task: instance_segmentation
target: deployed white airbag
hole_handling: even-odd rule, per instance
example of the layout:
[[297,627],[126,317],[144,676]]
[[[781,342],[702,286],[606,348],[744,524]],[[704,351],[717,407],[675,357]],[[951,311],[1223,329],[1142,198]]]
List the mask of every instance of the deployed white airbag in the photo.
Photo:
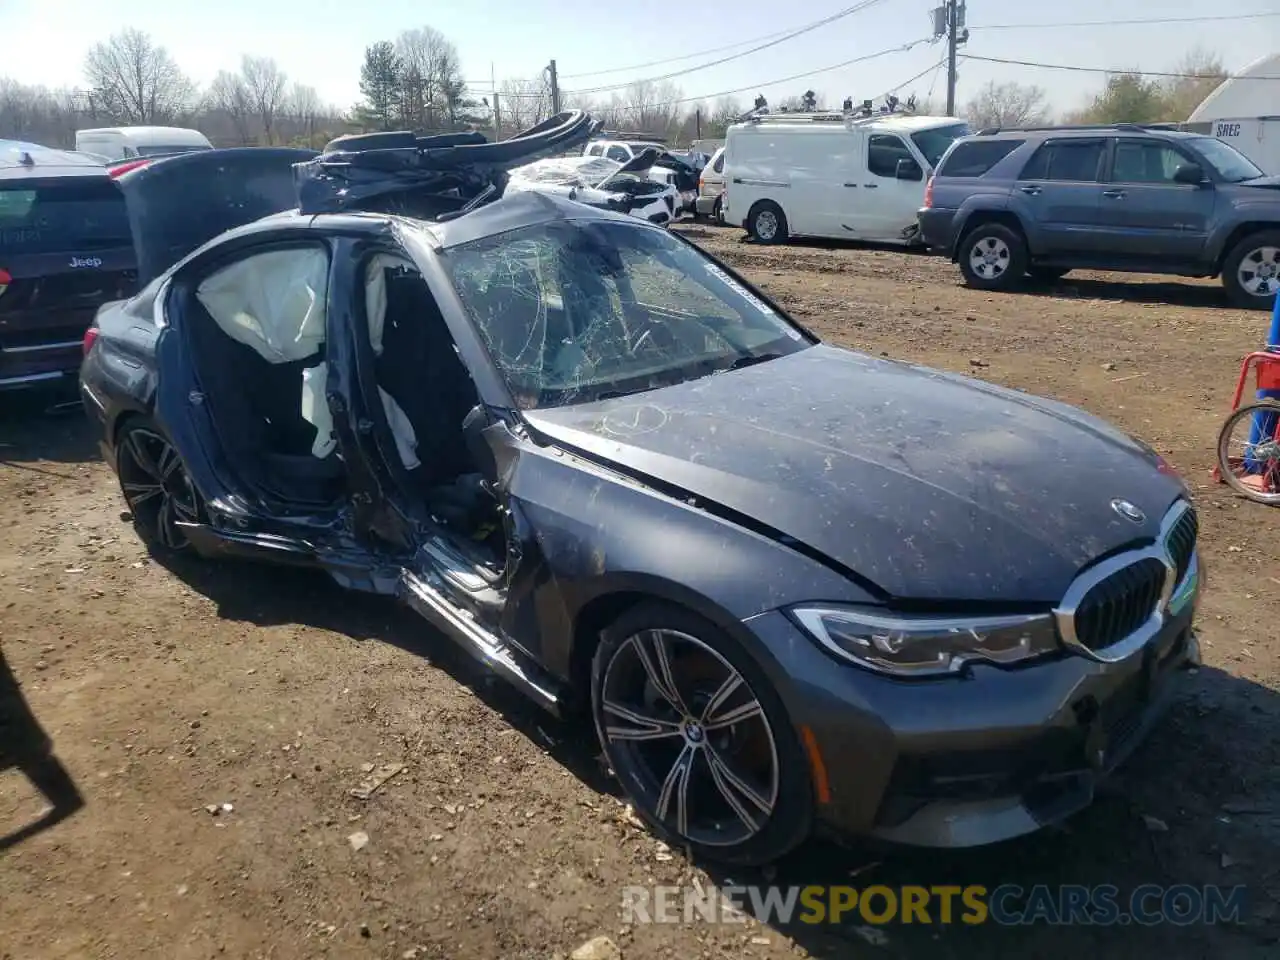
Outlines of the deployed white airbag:
[[308,248],[272,251],[245,258],[210,275],[197,288],[197,298],[217,324],[228,336],[250,347],[270,363],[286,363],[305,359],[319,352],[325,339],[328,257],[324,249]]

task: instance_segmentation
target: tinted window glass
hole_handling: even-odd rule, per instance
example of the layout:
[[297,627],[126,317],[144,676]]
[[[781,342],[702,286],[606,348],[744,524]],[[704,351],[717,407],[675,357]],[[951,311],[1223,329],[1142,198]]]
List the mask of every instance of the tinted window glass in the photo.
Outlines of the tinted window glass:
[[139,156],[156,156],[177,154],[211,149],[203,146],[154,145],[141,145],[136,148]]
[[969,135],[971,131],[968,125],[964,123],[915,132],[910,136],[930,167],[936,167],[941,158],[956,139]]
[[1174,184],[1174,174],[1178,167],[1189,162],[1177,151],[1157,141],[1119,140],[1116,145],[1111,179],[1116,182],[1129,183]]
[[521,408],[559,406],[659,388],[805,348],[809,342],[787,320],[695,249],[662,230],[608,221],[562,220],[519,229],[448,249],[442,258],[458,295]]
[[868,169],[873,175],[890,178],[896,178],[897,162],[901,159],[914,159],[905,143],[898,136],[882,134],[873,134],[868,141]]
[[620,146],[616,145],[608,148],[607,154],[608,158],[612,159],[619,162],[624,163],[632,159],[627,150]]
[[1200,154],[1220,175],[1226,182],[1240,182],[1266,175],[1254,163],[1233,147],[1217,139],[1205,138],[1196,138],[1193,142],[1195,148]]
[[1071,140],[1051,142],[1042,145],[1023,170],[1021,179],[1081,182],[1097,181],[1099,163],[1103,154],[1104,144],[1103,140]]
[[37,182],[25,181],[0,184],[0,253],[71,253],[131,245],[131,237],[124,198],[115,183],[106,177],[87,177]]
[[724,153],[720,151],[712,167],[713,171],[717,173],[722,173],[724,166]]
[[1016,140],[977,140],[971,142],[959,144],[946,159],[940,171],[940,175],[951,177],[981,177],[1026,141]]

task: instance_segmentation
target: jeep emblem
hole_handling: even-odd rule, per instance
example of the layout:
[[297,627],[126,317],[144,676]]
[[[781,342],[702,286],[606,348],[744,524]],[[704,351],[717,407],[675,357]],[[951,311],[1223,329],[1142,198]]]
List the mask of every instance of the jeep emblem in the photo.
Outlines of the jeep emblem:
[[90,258],[73,256],[70,261],[70,267],[75,268],[82,268],[86,267],[97,268],[102,266],[102,260],[96,257]]

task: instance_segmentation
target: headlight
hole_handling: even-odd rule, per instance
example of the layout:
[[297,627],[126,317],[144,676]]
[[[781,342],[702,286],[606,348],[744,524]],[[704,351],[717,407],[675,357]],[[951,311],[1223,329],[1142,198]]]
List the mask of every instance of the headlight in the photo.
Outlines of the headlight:
[[791,609],[792,617],[828,650],[860,666],[881,673],[907,677],[923,677],[956,673],[966,661],[979,660],[999,664],[1010,664],[1049,654],[1060,649],[1051,614],[962,617],[920,616],[893,614],[870,608],[812,606]]

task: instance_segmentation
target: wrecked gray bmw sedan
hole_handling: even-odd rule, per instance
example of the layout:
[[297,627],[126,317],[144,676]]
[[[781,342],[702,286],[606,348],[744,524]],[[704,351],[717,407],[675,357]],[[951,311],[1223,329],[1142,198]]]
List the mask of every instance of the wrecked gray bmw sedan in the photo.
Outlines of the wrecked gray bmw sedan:
[[160,161],[123,176],[147,286],[136,298],[104,307],[88,340],[81,389],[140,533],[155,549],[319,567],[344,587],[396,596],[551,712],[590,717],[610,764],[637,811],[665,839],[721,860],[755,864],[779,857],[817,828],[923,845],[969,846],[1023,834],[1077,812],[1152,726],[1181,669],[1198,657],[1192,621],[1199,590],[1196,517],[1184,486],[1152,450],[1078,410],[986,384],[825,345],[727,266],[659,226],[533,191],[502,198],[504,170],[584,136],[583,119],[569,114],[506,144],[456,137],[302,157],[286,151],[221,151]]

